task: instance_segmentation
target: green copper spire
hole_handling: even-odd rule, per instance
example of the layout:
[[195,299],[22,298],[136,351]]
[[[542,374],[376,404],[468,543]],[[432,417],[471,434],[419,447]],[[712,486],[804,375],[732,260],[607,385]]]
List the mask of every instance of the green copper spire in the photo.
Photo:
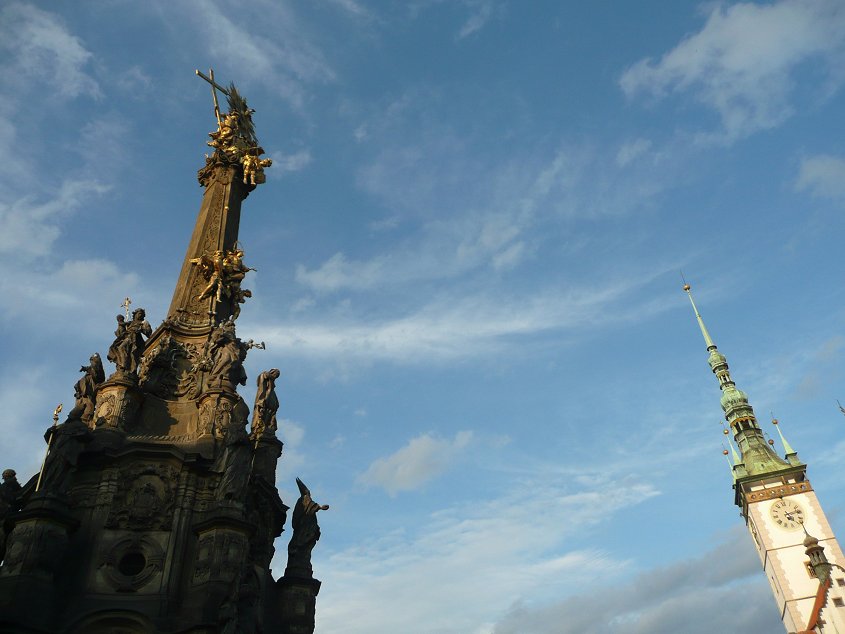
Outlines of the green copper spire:
[[689,284],[684,284],[683,288],[688,295],[692,305],[709,353],[708,362],[719,383],[722,394],[721,405],[741,455],[741,463],[744,467],[745,475],[756,476],[779,471],[789,468],[791,464],[778,457],[766,442],[755,416],[746,394],[737,388],[731,377],[726,357],[719,352],[707,330],[692,297]]
[[780,427],[779,422],[776,418],[772,417],[772,423],[776,428],[783,446],[786,460],[791,464],[800,464],[797,453],[786,439]]

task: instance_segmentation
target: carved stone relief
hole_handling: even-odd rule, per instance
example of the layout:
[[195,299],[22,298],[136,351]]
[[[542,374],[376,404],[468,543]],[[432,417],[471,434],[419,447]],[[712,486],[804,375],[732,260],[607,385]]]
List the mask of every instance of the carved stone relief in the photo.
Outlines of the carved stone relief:
[[150,582],[153,577],[161,572],[165,558],[165,554],[161,547],[154,540],[144,536],[131,536],[118,541],[108,550],[101,564],[101,569],[107,581],[119,592],[126,592],[137,591]]
[[196,366],[199,358],[199,347],[194,344],[178,341],[166,333],[149,354],[144,357],[140,373],[140,386],[144,391],[166,400],[187,396],[191,397],[195,396],[198,387]]
[[119,478],[121,483],[114,497],[113,504],[106,523],[107,528],[135,530],[171,530],[174,504],[174,489],[180,470],[169,465],[145,464],[137,464],[121,470]]

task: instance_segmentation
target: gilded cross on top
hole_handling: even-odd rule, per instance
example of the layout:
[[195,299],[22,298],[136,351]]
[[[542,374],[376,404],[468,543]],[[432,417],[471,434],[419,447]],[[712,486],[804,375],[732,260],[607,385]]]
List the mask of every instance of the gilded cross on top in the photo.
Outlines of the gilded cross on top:
[[[243,183],[253,187],[266,181],[264,168],[273,164],[270,158],[260,158],[264,151],[256,137],[252,117],[253,109],[249,108],[245,99],[231,83],[227,89],[215,82],[213,69],[209,70],[208,76],[197,69],[195,74],[210,84],[218,130],[209,134],[211,140],[207,144],[215,150],[214,155],[208,159],[208,163],[238,164],[242,167]],[[217,94],[218,90],[226,95],[229,108],[228,113],[221,117]],[[199,175],[202,183],[203,169]]]

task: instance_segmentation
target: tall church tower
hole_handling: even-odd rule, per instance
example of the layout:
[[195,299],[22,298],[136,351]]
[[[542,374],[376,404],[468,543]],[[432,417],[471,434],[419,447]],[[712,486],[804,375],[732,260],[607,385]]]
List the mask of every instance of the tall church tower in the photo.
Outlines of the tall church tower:
[[[270,568],[276,538],[281,535],[288,511],[275,486],[276,464],[283,450],[276,426],[278,369],[270,369],[257,376],[257,394],[252,413],[237,389],[248,380],[243,365],[249,350],[261,346],[237,337],[235,322],[251,292],[241,285],[248,271],[238,239],[241,203],[264,179],[263,168],[270,165],[256,139],[251,110],[234,86],[219,87],[210,72],[217,130],[210,133],[212,152],[197,176],[205,191],[167,317],[153,332],[142,309],[118,316],[115,337],[105,358],[116,367],[107,378],[99,353],[92,356],[75,388],[76,403],[62,424],[55,424],[44,434],[49,448],[42,470],[21,487],[8,470],[0,490],[0,632],[39,634],[256,634],[260,633],[309,634],[314,630],[315,599],[321,583],[312,576],[311,551],[320,536],[316,513],[329,507],[314,502],[307,487],[297,479],[301,495],[293,511],[285,575],[274,579]],[[228,113],[220,113],[217,90],[228,97]]]
[[689,284],[683,287],[688,294],[709,354],[708,362],[719,383],[723,411],[739,453],[731,446],[733,457],[734,502],[740,508],[767,577],[787,632],[845,632],[845,557],[806,474],[807,468],[778,429],[786,453],[783,459],[773,451],[774,440],[766,441],[746,394],[737,388],[730,374],[726,357],[719,352],[705,326],[692,297]]

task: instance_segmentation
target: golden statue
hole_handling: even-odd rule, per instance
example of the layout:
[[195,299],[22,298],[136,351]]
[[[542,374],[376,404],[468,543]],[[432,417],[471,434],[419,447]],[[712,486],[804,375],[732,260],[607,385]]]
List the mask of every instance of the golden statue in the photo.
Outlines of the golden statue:
[[[265,182],[264,168],[272,165],[272,159],[259,157],[265,152],[257,141],[251,116],[255,111],[247,106],[246,100],[240,95],[232,83],[227,89],[215,83],[212,69],[207,76],[196,69],[196,74],[211,84],[214,106],[218,127],[216,131],[209,133],[210,141],[206,143],[215,150],[214,155],[206,160],[210,162],[222,159],[227,163],[240,164],[243,174],[242,179],[244,184],[254,186]],[[230,111],[221,117],[217,95],[217,89],[227,96]]]

